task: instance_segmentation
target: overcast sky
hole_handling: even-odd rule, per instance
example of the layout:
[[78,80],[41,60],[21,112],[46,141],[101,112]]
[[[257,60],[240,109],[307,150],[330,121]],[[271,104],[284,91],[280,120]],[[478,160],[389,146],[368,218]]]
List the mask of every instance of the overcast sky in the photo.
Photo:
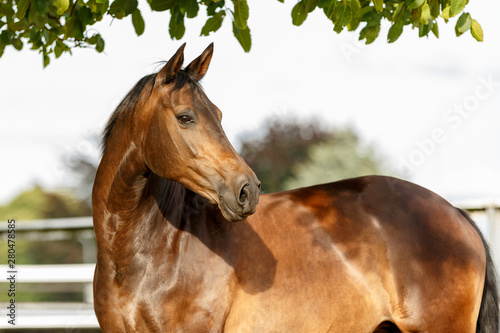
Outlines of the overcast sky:
[[338,36],[319,10],[310,15],[302,27],[293,27],[290,16],[293,0],[283,4],[273,1],[251,3],[249,24],[252,32],[253,44],[250,54],[245,54],[232,35],[230,21],[210,37],[198,37],[203,23],[200,19],[188,20],[186,36],[180,41],[170,41],[167,30],[169,17],[167,13],[151,13],[147,6],[141,7],[146,21],[146,33],[136,38],[130,19],[101,23],[95,27],[106,40],[105,55],[91,50],[74,50],[73,56],[65,55],[43,70],[41,57],[27,47],[21,52],[8,48],[0,61],[0,148],[2,159],[0,170],[0,204],[36,182],[51,189],[70,184],[72,179],[61,165],[79,153],[99,155],[88,139],[90,135],[101,131],[104,123],[124,95],[143,76],[157,69],[157,62],[168,59],[183,42],[187,42],[185,57],[187,63],[200,54],[210,42],[215,42],[215,51],[211,66],[202,83],[207,95],[224,112],[223,125],[230,140],[238,147],[238,133],[257,129],[266,116],[287,117],[293,112],[303,119],[313,118],[333,126],[351,126],[359,132],[365,142],[374,144],[389,166],[409,179],[451,199],[500,197],[500,22],[498,18],[500,3],[494,0],[474,1],[465,8],[483,26],[485,41],[478,44],[468,32],[459,38],[454,37],[455,17],[449,24],[439,21],[440,38],[418,38],[418,31],[406,27],[400,40],[393,44],[386,43],[387,25],[383,26],[381,35],[372,45],[366,46],[357,42],[358,33],[344,32]]

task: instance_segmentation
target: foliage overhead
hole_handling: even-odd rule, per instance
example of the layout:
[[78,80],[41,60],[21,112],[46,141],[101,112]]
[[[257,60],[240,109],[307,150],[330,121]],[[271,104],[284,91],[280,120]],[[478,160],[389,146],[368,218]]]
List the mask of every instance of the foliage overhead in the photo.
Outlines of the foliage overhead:
[[[139,37],[145,30],[145,22],[138,5],[138,0],[1,0],[0,5],[0,57],[9,45],[20,51],[26,45],[42,54],[44,67],[50,63],[50,54],[57,58],[66,52],[71,53],[72,48],[87,47],[93,48],[98,52],[103,52],[105,45],[104,38],[91,27],[107,16],[117,19],[130,18],[136,33]],[[404,26],[409,25],[418,30],[419,37],[428,36],[431,31],[438,38],[438,20],[442,19],[446,22],[453,17],[459,17],[454,27],[457,37],[469,30],[476,40],[483,41],[483,32],[480,25],[464,9],[469,0],[299,0],[291,12],[292,23],[298,27],[304,22],[310,13],[317,9],[322,10],[326,18],[332,22],[334,31],[339,33],[346,29],[351,32],[359,28],[359,39],[371,44],[378,36],[382,19],[388,20],[391,24],[387,37],[389,43],[396,41],[402,33]],[[232,29],[235,37],[247,53],[251,48],[251,34],[248,22],[250,12],[247,0],[147,0],[151,11],[170,12],[169,32],[171,39],[181,39],[185,32],[185,18],[197,18],[201,8],[206,12],[208,17],[201,31],[201,35],[206,36],[220,29],[225,18],[232,20]]]

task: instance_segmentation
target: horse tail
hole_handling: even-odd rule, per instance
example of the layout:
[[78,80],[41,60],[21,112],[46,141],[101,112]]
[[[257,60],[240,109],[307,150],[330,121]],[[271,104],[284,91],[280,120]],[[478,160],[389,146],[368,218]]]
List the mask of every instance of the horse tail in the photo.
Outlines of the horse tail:
[[476,329],[476,333],[494,333],[499,332],[499,314],[498,291],[496,272],[491,255],[489,246],[487,242],[476,224],[465,211],[457,208],[461,214],[465,217],[474,228],[480,236],[486,252],[486,269],[484,286],[479,314]]

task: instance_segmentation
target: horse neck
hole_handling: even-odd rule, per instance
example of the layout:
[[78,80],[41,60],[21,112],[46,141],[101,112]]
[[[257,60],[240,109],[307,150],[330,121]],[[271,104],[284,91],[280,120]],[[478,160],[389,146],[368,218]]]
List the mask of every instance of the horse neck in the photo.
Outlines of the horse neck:
[[[213,209],[207,200],[189,191],[183,186],[177,182],[164,179],[152,173],[145,165],[142,152],[133,142],[114,149],[108,146],[98,169],[94,185],[93,198],[93,204],[94,226],[98,249],[98,261],[105,262],[127,262],[139,252],[151,252],[158,251],[160,246],[164,248],[175,248],[180,238],[175,236],[184,231],[199,238],[209,235],[215,227],[213,223],[207,223],[207,217]],[[162,241],[152,242],[152,238]]]
[[144,175],[148,170],[141,158],[141,154],[138,147],[132,142],[128,144],[119,146],[120,147],[107,147],[96,174],[93,191],[93,205],[94,213],[104,213],[115,214],[123,218],[127,214],[136,208],[140,200],[140,196],[145,185],[145,179]]

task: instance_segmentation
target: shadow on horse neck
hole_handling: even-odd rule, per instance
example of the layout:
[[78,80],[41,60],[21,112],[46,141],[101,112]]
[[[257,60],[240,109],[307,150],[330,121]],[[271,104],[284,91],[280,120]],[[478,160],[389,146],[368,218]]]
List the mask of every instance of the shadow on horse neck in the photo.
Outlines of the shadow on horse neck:
[[[153,214],[153,219],[157,219],[156,224],[165,231],[179,235],[178,243],[171,247],[176,248],[181,241],[182,235],[187,236],[186,242],[196,237],[211,253],[198,253],[199,256],[214,254],[223,259],[225,263],[232,268],[239,284],[246,293],[253,294],[262,292],[272,287],[276,272],[276,259],[266,244],[248,221],[234,223],[226,221],[217,207],[201,196],[187,189],[179,183],[159,178],[155,175],[150,175],[150,180],[144,193],[153,197],[155,209],[161,214],[157,215]],[[208,269],[216,269],[216,266]],[[242,243],[247,245],[242,247]]]
[[[133,214],[118,221],[115,239],[111,245],[112,257],[118,268],[130,266],[134,263],[134,257],[141,258],[145,256],[161,270],[162,265],[169,262],[176,262],[180,269],[193,269],[193,263],[188,259],[197,256],[197,261],[213,262],[210,258],[215,255],[221,258],[229,266],[242,289],[249,294],[261,293],[273,286],[277,262],[271,251],[248,221],[233,223],[225,220],[217,207],[211,204],[208,200],[189,190],[177,182],[163,179],[152,173],[145,175],[146,181],[141,193],[140,203],[133,206]],[[206,251],[199,251],[199,247],[190,245],[196,240],[202,243]],[[206,269],[215,270],[219,267],[203,267],[198,266],[197,270],[202,274]],[[188,253],[192,249],[197,249],[197,253]],[[127,275],[133,274],[126,268]]]

